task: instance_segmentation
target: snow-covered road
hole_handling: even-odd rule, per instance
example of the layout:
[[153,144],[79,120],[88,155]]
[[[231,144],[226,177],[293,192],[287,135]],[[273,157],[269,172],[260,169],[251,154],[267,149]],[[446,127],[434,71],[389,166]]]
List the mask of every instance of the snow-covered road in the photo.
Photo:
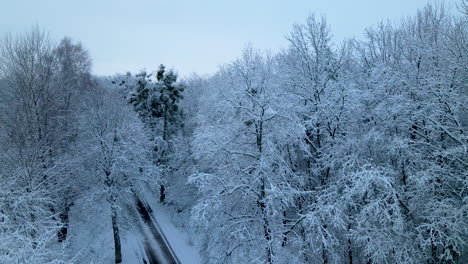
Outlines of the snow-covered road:
[[[152,210],[150,206],[144,202],[138,199],[137,204],[137,208],[140,215],[146,227],[145,229],[149,230],[152,235],[152,239],[148,238],[146,234],[143,234],[145,240],[143,245],[146,257],[143,259],[143,263],[154,264],[179,264],[180,262],[174,252],[166,238],[157,222],[154,218],[152,214]],[[156,241],[153,243],[150,241]]]

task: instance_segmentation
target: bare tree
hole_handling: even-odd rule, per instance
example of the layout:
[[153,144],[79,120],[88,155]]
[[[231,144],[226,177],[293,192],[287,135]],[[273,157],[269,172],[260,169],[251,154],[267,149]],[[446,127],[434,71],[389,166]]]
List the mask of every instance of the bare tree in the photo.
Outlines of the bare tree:
[[[2,201],[0,210],[9,220],[0,222],[0,226],[5,223],[7,227],[0,227],[0,232],[6,232],[2,237],[13,239],[12,243],[2,244],[2,249],[11,252],[9,256],[28,259],[32,262],[38,262],[45,261],[51,257],[46,248],[50,240],[49,234],[59,227],[54,211],[55,205],[54,195],[57,191],[57,180],[59,173],[53,165],[53,152],[56,142],[54,137],[55,133],[56,99],[53,89],[53,74],[54,62],[52,52],[53,46],[46,34],[36,27],[29,32],[13,38],[10,34],[1,42],[0,51],[0,72],[6,82],[2,96],[2,109],[0,130],[3,135],[0,163],[4,164],[0,177],[1,181],[9,184],[0,186],[6,200]],[[16,243],[22,243],[21,247],[28,251],[29,257],[17,255],[25,251],[11,246]]]
[[149,141],[144,132],[143,125],[134,111],[122,99],[119,95],[98,87],[93,90],[86,94],[83,104],[83,112],[80,118],[79,151],[84,158],[83,163],[83,170],[87,180],[90,184],[86,193],[93,201],[104,200],[109,204],[111,211],[111,220],[114,239],[115,263],[120,263],[122,259],[119,223],[119,213],[124,204],[133,205],[135,197],[148,186],[157,186],[159,175],[152,165]]

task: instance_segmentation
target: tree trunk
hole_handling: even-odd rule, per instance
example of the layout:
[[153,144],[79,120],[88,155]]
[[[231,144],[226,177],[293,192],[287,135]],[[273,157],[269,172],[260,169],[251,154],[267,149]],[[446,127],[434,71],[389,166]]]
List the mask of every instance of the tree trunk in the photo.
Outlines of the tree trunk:
[[167,134],[168,132],[168,124],[167,115],[164,115],[163,131],[163,140],[167,140],[168,136]]
[[[37,233],[35,228],[34,227],[31,229],[30,236],[31,234],[32,244],[32,248],[35,249],[37,248],[38,242],[36,241]],[[31,218],[31,222],[34,223],[36,221],[36,217],[35,214],[32,213],[30,214]]]
[[263,222],[264,234],[265,238],[267,242],[266,250],[267,258],[267,263],[272,263],[272,258],[271,241],[271,231],[269,227],[269,223],[266,214],[265,205],[262,201],[261,204],[261,205],[263,217],[264,224]]
[[[372,258],[368,253],[367,255],[367,259],[366,264],[372,264]],[[369,238],[367,239],[368,243],[370,243],[370,239]]]
[[[328,256],[328,252],[327,247],[326,247],[324,242],[322,240],[322,258],[323,264],[328,264],[329,262]],[[327,230],[327,225],[325,224],[323,224],[323,229]],[[327,238],[327,236],[325,232],[324,237],[326,240]],[[324,222],[322,218],[322,223]]]
[[115,263],[121,263],[122,261],[121,247],[121,243],[120,239],[119,230],[117,222],[117,214],[116,209],[114,205],[111,206],[112,221],[112,225],[114,238],[115,254]]
[[[347,244],[348,242],[348,264],[353,264],[353,260],[352,243],[351,238],[348,237]],[[351,223],[349,223],[348,226],[347,231],[349,235],[351,232]],[[348,216],[351,220],[351,212],[350,213],[349,211]]]
[[[282,224],[283,222],[283,227],[286,231],[287,229],[286,213],[286,210],[283,210],[283,219]],[[284,247],[286,245],[287,241],[287,233],[285,233],[283,238],[282,247]]]
[[351,240],[352,239],[348,238],[348,264],[353,264],[353,260],[352,245]]
[[[267,259],[267,263],[272,263],[272,255],[273,255],[271,247],[271,230],[270,230],[266,206],[264,199],[266,198],[265,185],[265,179],[263,175],[262,176],[260,191],[260,198],[257,202],[261,210],[263,221],[264,235],[267,242],[266,251]],[[262,155],[263,125],[263,121],[261,121],[255,125],[256,131],[256,137],[257,149],[260,157]],[[262,114],[263,116],[263,111]]]
[[[432,237],[431,240],[431,250],[432,262],[429,263],[437,263],[437,247],[434,243]],[[434,231],[429,231],[432,232]]]
[[[163,125],[163,139],[165,142],[168,138],[168,125],[167,114],[164,114]],[[165,201],[165,187],[162,183],[160,186],[160,203],[164,203]]]
[[66,240],[67,236],[69,221],[69,214],[70,206],[71,205],[67,204],[64,209],[63,212],[60,213],[60,218],[63,226],[62,226],[58,232],[57,236],[58,238],[58,242],[64,242],[62,241]]
[[160,203],[165,203],[165,188],[163,184],[161,184],[160,187]]
[[262,179],[261,188],[261,196],[258,202],[259,207],[260,207],[263,219],[263,223],[264,235],[267,242],[266,251],[267,259],[267,263],[272,263],[272,259],[271,240],[272,239],[271,234],[271,230],[270,230],[268,218],[266,209],[266,205],[264,201],[266,195],[265,190],[265,181],[266,180]]
[[323,264],[327,264],[329,263],[328,258],[328,253],[324,243],[322,241],[322,258]]

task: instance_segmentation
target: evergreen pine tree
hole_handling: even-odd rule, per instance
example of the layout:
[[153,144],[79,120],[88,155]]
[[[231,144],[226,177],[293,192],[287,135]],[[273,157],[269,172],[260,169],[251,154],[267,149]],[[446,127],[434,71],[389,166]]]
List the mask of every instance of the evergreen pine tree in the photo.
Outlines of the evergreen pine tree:
[[171,134],[173,134],[177,131],[171,130],[180,123],[180,119],[182,118],[182,112],[179,107],[180,100],[183,98],[184,85],[177,84],[177,75],[172,71],[165,72],[165,65],[160,65],[157,75],[157,91],[156,96],[153,97],[151,102],[152,116],[163,119],[163,139],[167,141]]
[[[151,74],[144,72],[137,74],[134,89],[129,96],[129,103],[133,104],[135,110],[143,121],[151,130],[152,136],[157,136],[158,126],[162,121],[162,142],[155,139],[154,153],[155,151],[155,162],[161,164],[165,164],[165,154],[164,147],[170,136],[177,133],[177,128],[180,126],[183,115],[179,105],[184,90],[184,86],[177,83],[177,75],[172,71],[166,71],[165,66],[161,64],[156,74],[156,79],[155,83],[151,78]],[[163,183],[160,187],[160,201],[165,202],[165,188]]]

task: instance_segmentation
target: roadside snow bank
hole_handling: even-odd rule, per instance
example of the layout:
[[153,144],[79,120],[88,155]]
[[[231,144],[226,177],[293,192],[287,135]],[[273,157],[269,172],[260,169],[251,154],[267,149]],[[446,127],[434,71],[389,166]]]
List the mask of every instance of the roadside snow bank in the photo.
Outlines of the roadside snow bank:
[[174,225],[173,218],[173,213],[166,207],[157,202],[154,198],[147,197],[147,202],[151,207],[153,211],[153,215],[156,220],[160,226],[169,243],[179,259],[181,263],[186,264],[202,264],[201,259],[198,250],[194,244],[190,242],[190,238],[187,231],[181,230]]

